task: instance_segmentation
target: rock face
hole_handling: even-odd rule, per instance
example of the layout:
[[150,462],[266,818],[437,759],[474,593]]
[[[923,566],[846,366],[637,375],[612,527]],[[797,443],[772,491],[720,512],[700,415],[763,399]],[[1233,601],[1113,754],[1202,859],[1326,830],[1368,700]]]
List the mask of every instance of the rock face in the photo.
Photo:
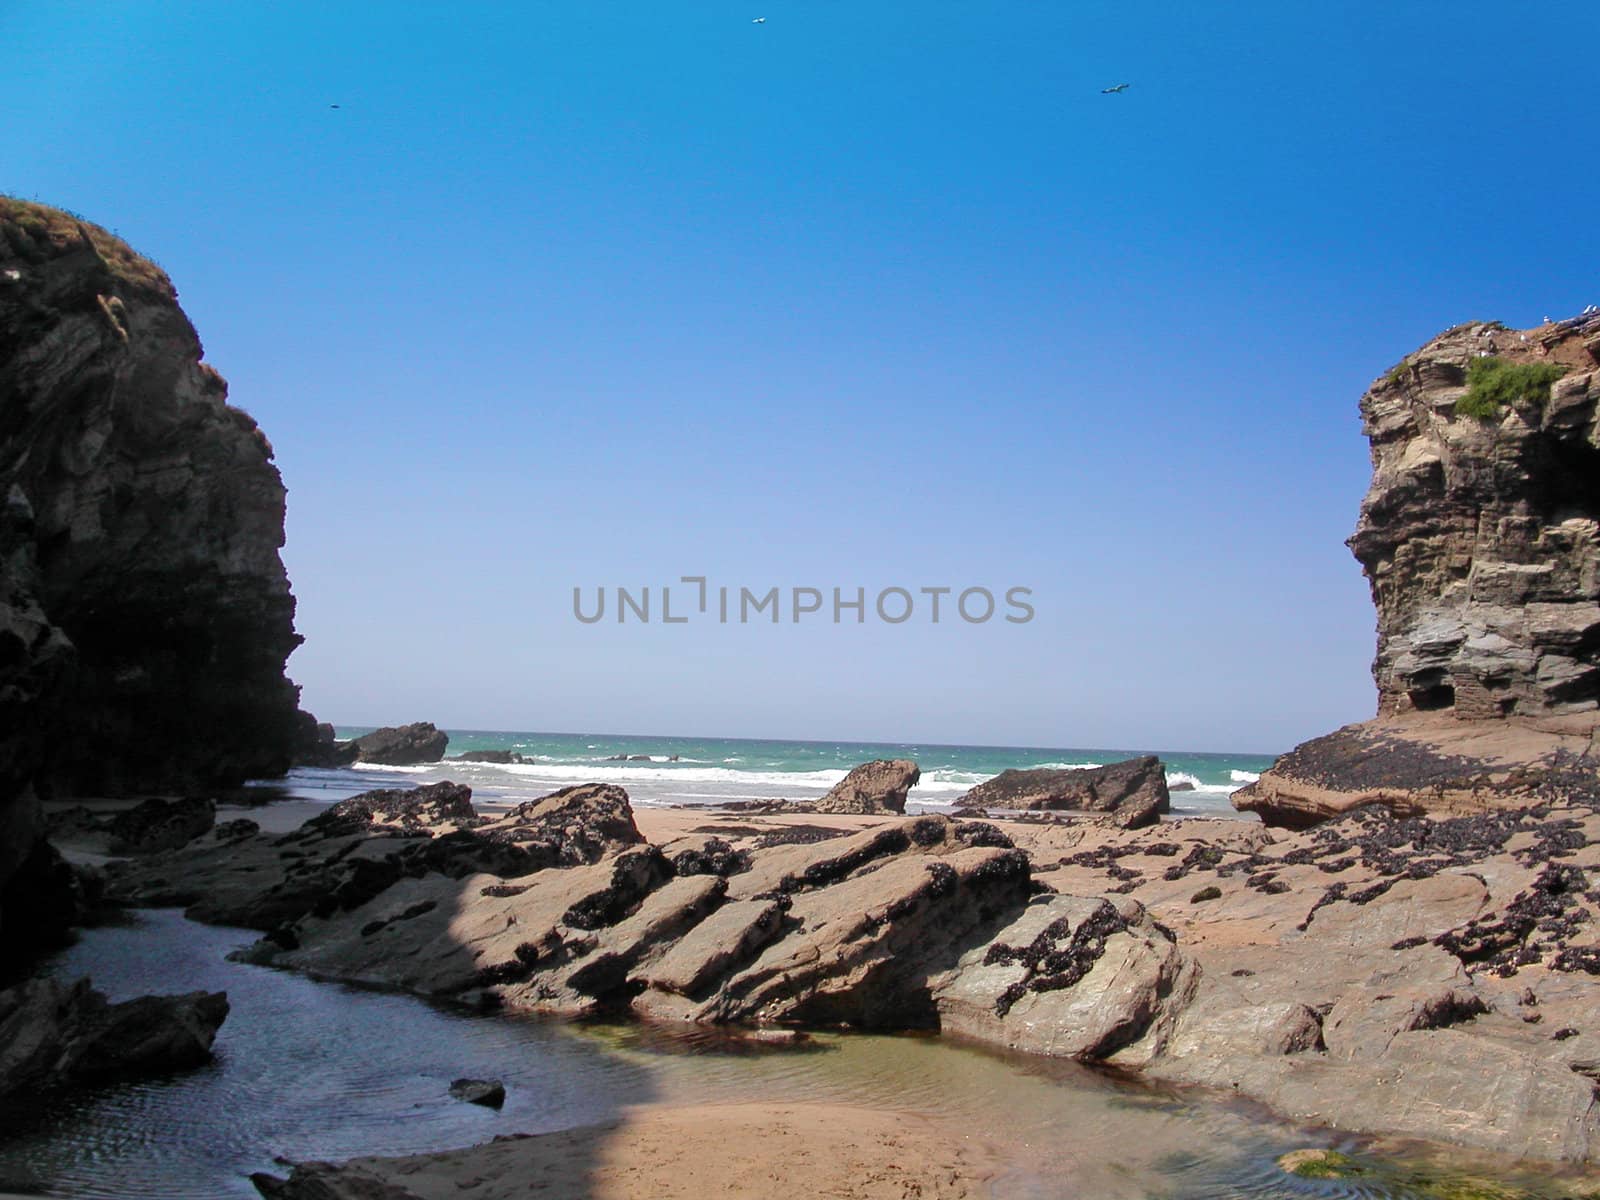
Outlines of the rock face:
[[1170,798],[1163,765],[1156,756],[1147,756],[1094,768],[1008,770],[970,790],[956,801],[957,807],[966,809],[1039,810],[1072,810],[1109,814],[1114,823],[1130,828],[1151,824],[1170,809]]
[[811,806],[813,811],[825,813],[874,814],[889,812],[904,813],[907,793],[920,779],[920,770],[916,763],[909,760],[874,760],[855,767],[823,797]]
[[[1600,760],[1591,749],[1600,720],[1600,316],[1592,315],[1520,332],[1484,322],[1461,325],[1430,341],[1375,383],[1360,402],[1364,428],[1372,446],[1373,476],[1350,546],[1369,580],[1378,618],[1378,645],[1373,671],[1378,690],[1378,717],[1304,744],[1233,798],[1235,805],[1276,824],[1299,828],[1371,802],[1405,811],[1464,812],[1521,804],[1537,775],[1587,760],[1593,780]],[[1512,381],[1475,416],[1459,410],[1473,383],[1497,372]],[[1517,381],[1519,369],[1545,373]]]
[[448,744],[448,735],[436,728],[432,723],[421,722],[399,727],[386,727],[354,739],[350,744],[355,748],[355,761],[387,765],[413,765],[441,761]]
[[112,1005],[84,979],[68,986],[50,979],[35,979],[0,993],[0,1094],[104,1077],[159,1073],[199,1065],[209,1060],[214,1038],[229,1010],[226,994],[198,992],[179,996],[147,996]]
[[201,346],[165,274],[105,231],[43,206],[0,197],[0,730],[0,940],[11,926],[6,883],[39,838],[36,788],[97,794],[201,788],[283,773],[306,726],[283,664],[299,640],[293,629],[294,602],[278,552],[283,540],[284,491],[267,440],[247,414],[227,404],[227,384],[201,357]]
[[6,199],[0,210],[0,490],[31,511],[33,560],[27,587],[42,613],[76,649],[60,719],[53,721],[49,778],[67,790],[107,792],[211,784],[282,773],[303,727],[296,688],[284,677],[284,661],[300,640],[293,630],[294,602],[278,552],[283,540],[284,490],[267,440],[247,414],[226,404],[227,383],[201,359],[201,346],[165,275],[114,237],[46,207]]
[[[1370,389],[1360,404],[1372,451],[1374,476],[1349,545],[1368,576],[1378,614],[1378,650],[1374,668],[1380,714],[1447,709],[1463,720],[1593,713],[1600,704],[1600,378],[1600,318],[1590,317],[1521,333],[1481,322],[1460,326],[1426,344]],[[1565,373],[1553,385],[1535,386],[1487,419],[1457,414],[1454,407],[1467,389],[1469,368],[1480,355],[1515,364],[1549,364]]]

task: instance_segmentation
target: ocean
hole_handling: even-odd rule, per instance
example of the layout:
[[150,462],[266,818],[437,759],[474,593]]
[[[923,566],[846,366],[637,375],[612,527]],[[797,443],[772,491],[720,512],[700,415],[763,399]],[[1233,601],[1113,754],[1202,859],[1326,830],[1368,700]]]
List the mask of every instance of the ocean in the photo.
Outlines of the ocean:
[[[1237,816],[1228,799],[1233,792],[1258,777],[1273,761],[1269,755],[1112,749],[967,746],[924,744],[789,741],[632,735],[450,730],[446,762],[410,767],[380,767],[363,764],[347,769],[296,769],[286,782],[292,791],[307,798],[334,800],[369,787],[413,786],[446,778],[472,786],[475,802],[493,807],[519,803],[576,783],[596,781],[621,785],[637,805],[720,805],[731,801],[766,799],[810,800],[820,797],[858,763],[878,758],[909,758],[919,763],[923,777],[908,797],[908,811],[949,811],[954,801],[973,786],[1009,768],[1094,766],[1155,752],[1164,762],[1175,816]],[[510,750],[528,761],[509,765],[449,761],[449,756],[475,750]],[[370,732],[370,727],[342,726],[337,736],[347,738]]]

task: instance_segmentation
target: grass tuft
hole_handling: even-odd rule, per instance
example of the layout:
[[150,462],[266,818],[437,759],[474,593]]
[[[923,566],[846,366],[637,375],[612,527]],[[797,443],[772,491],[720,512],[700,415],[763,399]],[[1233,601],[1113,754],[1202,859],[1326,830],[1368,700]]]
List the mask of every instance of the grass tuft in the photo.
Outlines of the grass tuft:
[[1565,373],[1565,368],[1553,363],[1516,363],[1494,356],[1482,356],[1469,362],[1467,391],[1455,404],[1456,415],[1486,421],[1496,420],[1505,406],[1519,404],[1542,405],[1549,400],[1551,385]]

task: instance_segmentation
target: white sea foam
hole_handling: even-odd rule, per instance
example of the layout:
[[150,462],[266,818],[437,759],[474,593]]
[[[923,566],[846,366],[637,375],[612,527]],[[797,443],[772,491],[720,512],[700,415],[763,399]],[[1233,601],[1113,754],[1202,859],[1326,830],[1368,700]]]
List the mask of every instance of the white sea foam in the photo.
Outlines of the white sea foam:
[[684,767],[677,765],[657,765],[653,759],[651,763],[524,763],[520,764],[450,763],[449,768],[470,768],[494,774],[503,773],[529,779],[546,779],[564,782],[614,782],[625,786],[630,782],[669,783],[679,785],[736,783],[749,786],[817,787],[826,790],[845,777],[846,771],[839,769],[793,772],[771,771],[765,772],[736,770],[715,766]]
[[1230,777],[1233,782],[1242,785],[1257,782],[1260,777],[1260,773],[1235,769],[1230,771]]

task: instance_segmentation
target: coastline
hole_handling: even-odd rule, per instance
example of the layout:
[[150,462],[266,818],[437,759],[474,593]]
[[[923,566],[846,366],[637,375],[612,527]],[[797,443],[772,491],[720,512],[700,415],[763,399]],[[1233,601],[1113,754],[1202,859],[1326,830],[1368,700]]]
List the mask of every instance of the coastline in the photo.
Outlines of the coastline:
[[[467,862],[399,869],[392,882],[283,925],[280,853],[265,838],[157,855],[112,876],[113,897],[125,904],[185,903],[203,919],[269,931],[247,960],[474,1006],[568,1017],[630,1011],[644,1020],[779,1028],[939,1028],[964,1038],[1046,1057],[1069,1057],[1258,1100],[1288,1117],[1351,1132],[1460,1143],[1509,1157],[1583,1163],[1594,1156],[1593,1088],[1579,1068],[1600,1045],[1591,1007],[1600,983],[1540,967],[1502,972],[1459,940],[1527,896],[1541,895],[1544,846],[1577,869],[1600,868],[1600,817],[1593,809],[1568,806],[1430,822],[1422,818],[1396,829],[1367,812],[1303,834],[1245,823],[1178,819],[1128,831],[1091,819],[957,821],[943,816],[717,813],[699,809],[640,808],[592,865],[530,873],[512,868],[512,884]],[[334,813],[289,836],[291,876],[360,852],[455,855],[502,837],[542,836],[539,804],[507,815],[485,814],[465,841],[427,787],[389,813],[329,825]],[[544,802],[567,836],[585,826],[610,828],[623,795],[614,787],[573,788]],[[1094,929],[1078,966],[1036,974],[1025,945]],[[1561,944],[1581,953],[1587,925],[1573,909]],[[1503,1076],[1496,1105],[1475,1102],[1485,1073]],[[1065,940],[1037,952],[1079,961]]]

